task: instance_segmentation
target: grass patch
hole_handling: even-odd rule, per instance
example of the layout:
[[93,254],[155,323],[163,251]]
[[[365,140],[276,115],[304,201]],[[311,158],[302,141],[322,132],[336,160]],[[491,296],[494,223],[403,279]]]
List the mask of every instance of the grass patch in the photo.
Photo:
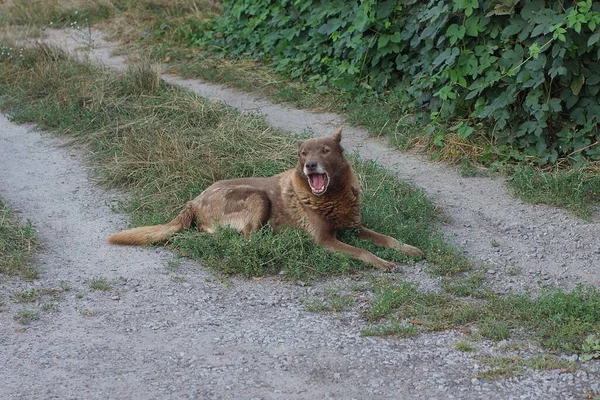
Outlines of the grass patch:
[[21,292],[14,295],[14,301],[17,303],[35,303],[39,301],[41,299],[42,295],[39,291],[35,289],[25,291]]
[[37,249],[38,245],[34,228],[30,221],[23,225],[19,224],[17,218],[10,210],[4,201],[0,198],[0,276],[4,275],[9,276],[18,276],[25,280],[32,280],[38,278],[39,272],[28,264],[33,252]]
[[485,358],[481,360],[482,364],[490,368],[478,373],[477,378],[487,380],[500,379],[524,374],[528,370],[538,371],[543,370],[560,369],[566,372],[574,372],[577,368],[575,363],[567,361],[548,355],[541,355],[528,359],[517,357],[511,357],[501,356]]
[[546,204],[565,208],[581,218],[588,218],[600,207],[600,175],[597,170],[581,169],[548,172],[540,171],[526,166],[515,168],[514,174],[510,180],[510,186],[517,196],[529,202],[534,203]]
[[350,295],[342,293],[339,289],[332,288],[325,290],[325,297],[323,300],[319,299],[315,299],[305,302],[305,307],[307,311],[316,312],[327,312],[334,311],[338,312],[343,311],[354,303],[354,298]]
[[[131,213],[133,226],[163,223],[174,217],[184,204],[216,180],[248,176],[271,176],[296,164],[296,139],[275,131],[259,115],[246,115],[221,104],[214,103],[161,81],[156,70],[145,64],[131,65],[125,73],[111,71],[71,59],[58,50],[42,45],[25,51],[22,59],[6,62],[0,74],[0,104],[16,122],[34,122],[44,128],[89,144],[106,184],[131,189],[132,202],[124,208]],[[290,230],[274,236],[267,226],[248,240],[224,228],[214,235],[203,235],[192,230],[176,236],[170,244],[182,253],[228,274],[255,276],[278,273],[282,269],[290,279],[307,279],[318,276],[347,273],[363,268],[363,264],[340,254],[329,255],[324,249],[315,246],[305,233]],[[441,217],[425,194],[408,184],[399,182],[375,164],[350,157],[363,190],[362,218],[366,226],[419,247],[432,256],[430,260],[434,268],[453,271],[466,263],[435,232]],[[406,256],[390,249],[376,249],[371,243],[359,240],[350,235],[343,235],[342,239],[351,244],[367,248],[383,258],[401,262],[411,262]]]
[[361,334],[367,336],[392,336],[400,338],[409,338],[418,336],[420,332],[417,325],[407,324],[402,324],[397,321],[392,322],[376,326],[373,326],[361,329]]
[[484,287],[485,277],[482,272],[475,272],[465,277],[459,277],[452,280],[446,279],[442,282],[442,286],[445,291],[456,296],[463,297],[484,298],[493,297],[493,294],[489,288]]
[[28,325],[35,321],[39,320],[41,318],[40,317],[39,313],[32,311],[24,309],[22,309],[13,317],[15,321],[22,325]]
[[465,341],[458,341],[454,346],[455,349],[462,352],[473,352],[477,350],[476,348],[469,343]]
[[[498,341],[520,334],[522,329],[536,338],[541,345],[550,350],[571,353],[581,353],[587,336],[600,331],[600,292],[597,288],[580,286],[574,291],[565,293],[559,290],[548,291],[535,298],[524,295],[510,295],[502,297],[489,297],[467,301],[455,298],[446,293],[420,293],[415,285],[407,283],[394,283],[387,279],[380,279],[375,284],[375,296],[370,303],[370,307],[365,313],[365,317],[373,323],[383,320],[409,321],[420,326],[420,330],[426,332],[463,327],[476,326],[478,334],[485,338]],[[381,326],[385,328],[387,323],[383,322]]]
[[109,281],[105,278],[97,278],[88,282],[88,286],[90,290],[95,291],[102,291],[106,292],[111,290],[111,285]]

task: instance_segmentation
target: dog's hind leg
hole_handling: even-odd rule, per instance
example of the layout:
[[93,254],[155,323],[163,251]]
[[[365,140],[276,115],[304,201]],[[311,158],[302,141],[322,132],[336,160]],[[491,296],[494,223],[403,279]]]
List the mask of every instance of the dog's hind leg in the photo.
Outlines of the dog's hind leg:
[[230,226],[243,234],[246,239],[254,232],[258,230],[267,223],[270,217],[271,209],[271,203],[266,193],[260,190],[250,190],[248,188],[238,189],[233,188],[224,198],[223,213],[218,219],[219,224]]
[[374,244],[378,246],[392,248],[397,250],[410,256],[419,256],[423,257],[424,253],[416,247],[406,244],[401,244],[399,241],[392,237],[378,233],[374,231],[368,229],[361,226],[356,236],[363,239],[371,240]]

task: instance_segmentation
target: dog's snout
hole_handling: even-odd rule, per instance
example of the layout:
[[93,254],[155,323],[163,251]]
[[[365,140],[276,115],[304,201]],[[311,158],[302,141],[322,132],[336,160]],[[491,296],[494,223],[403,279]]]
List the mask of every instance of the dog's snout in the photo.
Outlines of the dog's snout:
[[313,171],[317,169],[318,165],[319,164],[315,161],[312,161],[310,160],[305,163],[305,168],[309,171]]

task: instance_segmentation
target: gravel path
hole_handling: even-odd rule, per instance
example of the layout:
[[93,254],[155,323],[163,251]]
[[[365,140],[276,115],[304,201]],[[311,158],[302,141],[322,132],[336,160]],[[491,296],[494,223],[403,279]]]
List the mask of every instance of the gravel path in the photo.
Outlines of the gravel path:
[[[174,259],[172,254],[161,249],[109,246],[103,238],[125,226],[124,219],[111,210],[122,194],[100,188],[85,166],[85,151],[65,145],[64,141],[27,126],[18,126],[0,118],[0,193],[24,218],[33,220],[44,247],[36,259],[42,277],[33,283],[10,281],[0,285],[0,296],[6,298],[25,289],[69,287],[53,311],[41,312],[39,320],[24,328],[11,318],[20,309],[34,307],[7,302],[0,318],[0,398],[163,399],[197,398],[232,399],[386,399],[584,399],[591,394],[600,394],[600,363],[589,363],[575,374],[554,370],[490,381],[477,380],[477,373],[483,369],[480,357],[499,355],[529,356],[540,352],[535,346],[523,342],[516,351],[504,343],[476,342],[476,353],[459,352],[452,346],[465,336],[453,331],[419,336],[413,339],[373,338],[359,335],[364,323],[355,312],[324,314],[307,312],[300,301],[318,296],[330,285],[351,285],[349,278],[311,286],[295,286],[270,277],[259,281],[236,279],[224,283],[190,261]],[[427,162],[417,156],[396,153],[377,140],[365,139],[365,132],[346,126],[344,140],[346,149],[357,150],[364,159],[374,159],[401,178],[411,180],[428,192],[454,221],[443,229],[471,257],[490,265],[489,278],[497,292],[525,290],[553,284],[570,290],[578,282],[600,286],[600,223],[584,223],[555,208],[526,205],[508,195],[501,180],[460,177],[452,168]],[[165,75],[164,79],[244,110],[260,110],[273,126],[295,131],[311,128],[315,135],[325,135],[344,122],[339,116],[299,111],[222,87]],[[97,38],[97,58],[110,67],[123,68],[123,58],[111,57],[112,45]],[[61,32],[50,31],[49,40],[72,49],[78,46]],[[92,291],[88,282],[96,278],[108,278],[111,288],[107,291]],[[401,273],[403,279],[423,280],[422,264]]]

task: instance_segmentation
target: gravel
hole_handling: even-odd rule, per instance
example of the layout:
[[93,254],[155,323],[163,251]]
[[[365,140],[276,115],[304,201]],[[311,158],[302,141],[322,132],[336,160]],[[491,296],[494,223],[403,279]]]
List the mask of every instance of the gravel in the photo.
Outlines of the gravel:
[[[474,353],[457,351],[453,345],[469,339],[458,330],[422,335],[408,339],[365,337],[359,331],[367,325],[357,311],[327,314],[307,312],[301,301],[321,296],[328,287],[352,285],[351,277],[305,285],[282,282],[277,276],[256,281],[236,278],[224,281],[192,262],[161,249],[111,246],[103,238],[125,226],[124,218],[112,210],[124,194],[101,188],[86,165],[86,153],[47,133],[0,118],[0,196],[38,229],[43,248],[34,260],[42,275],[36,282],[9,280],[0,285],[0,296],[6,299],[0,318],[0,398],[163,399],[201,398],[222,399],[484,399],[581,399],[600,394],[600,362],[585,363],[575,373],[560,370],[530,371],[511,377],[492,380],[478,380],[478,373],[487,369],[481,358],[501,355],[530,357],[541,352],[533,343],[476,341]],[[550,286],[572,289],[578,282],[600,286],[600,223],[585,223],[558,209],[524,204],[509,195],[501,179],[463,178],[452,167],[431,163],[418,155],[397,153],[358,129],[346,125],[344,135],[345,148],[358,151],[363,159],[374,159],[402,179],[409,180],[428,192],[453,221],[444,227],[445,234],[471,258],[489,265],[486,277],[496,292],[520,292]],[[316,135],[326,135],[343,122],[341,116],[300,111],[216,85],[166,75],[164,79],[238,108],[262,112],[273,126],[292,131],[311,130]],[[12,318],[21,309],[34,310],[37,305],[15,304],[9,297],[28,288],[64,288],[56,311],[40,312],[40,319],[24,327]],[[435,289],[439,282],[426,276],[423,264],[404,268],[398,277],[420,283],[424,289]],[[97,37],[97,58],[110,67],[123,68],[124,59],[110,56],[113,46]],[[60,31],[47,31],[48,40],[73,49],[79,45]],[[103,277],[111,283],[108,291],[90,290],[90,280]],[[575,355],[562,355],[566,360],[577,360]]]

